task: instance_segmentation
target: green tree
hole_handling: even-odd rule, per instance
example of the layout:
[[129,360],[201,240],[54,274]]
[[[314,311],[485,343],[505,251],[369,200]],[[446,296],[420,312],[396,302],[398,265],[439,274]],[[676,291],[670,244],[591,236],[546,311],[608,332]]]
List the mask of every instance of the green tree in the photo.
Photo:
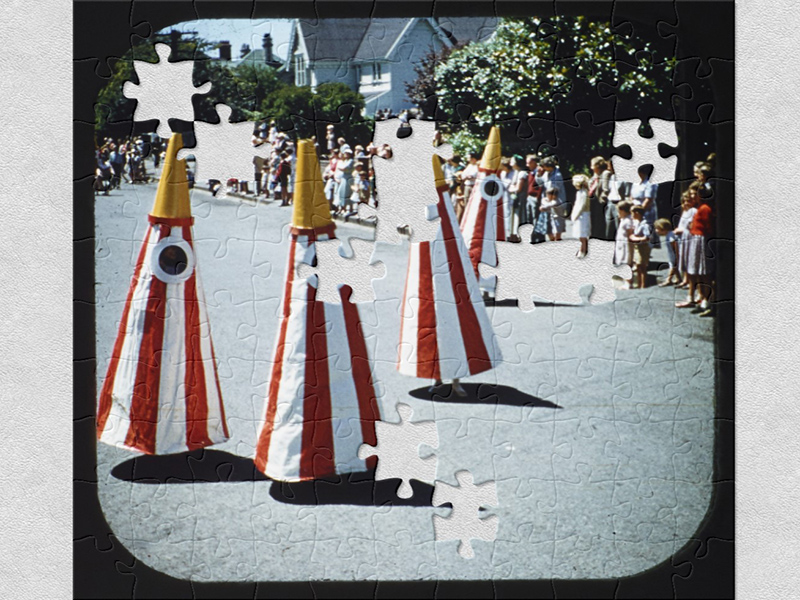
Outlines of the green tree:
[[453,51],[465,47],[461,44],[456,46],[444,46],[438,52],[433,46],[414,68],[417,77],[413,81],[404,83],[408,100],[416,104],[420,110],[422,118],[430,119],[435,117],[437,101],[436,96],[437,87],[435,70],[437,65],[446,62]]
[[279,129],[292,130],[298,138],[308,138],[315,135],[321,140],[326,126],[330,121],[337,124],[337,135],[344,136],[349,142],[365,144],[372,138],[372,121],[361,116],[364,106],[364,100],[361,95],[353,91],[345,84],[338,82],[321,83],[313,92],[309,86],[300,87],[288,85],[279,88],[262,102],[257,118],[266,120],[274,119]]
[[[657,57],[639,61],[639,67],[618,68],[617,57],[637,57],[642,52],[651,54],[649,44],[613,32],[608,23],[591,21],[584,17],[554,17],[548,18],[500,19],[495,35],[486,41],[473,43],[455,51],[434,69],[439,108],[449,121],[458,121],[458,107],[471,107],[470,120],[482,127],[480,135],[484,135],[490,125],[499,121],[532,117],[554,119],[556,103],[575,101],[570,96],[575,78],[585,78],[593,87],[602,82],[615,87],[617,94],[631,95],[646,104],[650,97],[671,85],[674,60]],[[465,150],[469,135],[463,134],[458,139]]]

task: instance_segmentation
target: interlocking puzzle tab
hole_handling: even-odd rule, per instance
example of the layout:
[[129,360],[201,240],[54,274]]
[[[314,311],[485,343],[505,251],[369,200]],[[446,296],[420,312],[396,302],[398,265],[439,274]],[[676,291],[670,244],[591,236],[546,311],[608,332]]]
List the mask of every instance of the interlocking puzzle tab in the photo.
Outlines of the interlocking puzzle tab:
[[[495,297],[497,301],[517,299],[520,310],[527,312],[535,309],[534,297],[542,302],[599,303],[615,301],[614,278],[628,280],[631,276],[630,265],[615,265],[607,259],[613,252],[615,242],[596,239],[590,239],[588,254],[581,258],[576,257],[579,241],[565,240],[558,243],[537,244],[532,247],[525,244],[499,244],[497,248],[498,266],[494,267],[481,263],[478,270],[488,282],[495,278]],[[558,264],[561,276],[554,279],[548,272],[548,265]],[[525,225],[520,228],[520,236],[526,240],[534,226]]]
[[353,291],[350,302],[370,302],[375,300],[372,281],[386,275],[385,265],[374,259],[374,243],[360,239],[354,239],[349,242],[353,250],[353,257],[349,258],[343,257],[339,241],[328,240],[317,242],[316,247],[316,266],[311,266],[304,262],[299,265],[298,276],[302,278],[316,275],[318,279],[317,293],[319,300],[331,303],[341,302],[339,287],[347,284]]

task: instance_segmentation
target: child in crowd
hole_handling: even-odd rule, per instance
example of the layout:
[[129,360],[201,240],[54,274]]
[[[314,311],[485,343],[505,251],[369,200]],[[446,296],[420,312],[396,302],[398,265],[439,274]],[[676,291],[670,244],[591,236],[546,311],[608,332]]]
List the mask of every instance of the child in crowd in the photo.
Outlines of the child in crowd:
[[655,230],[658,235],[665,238],[668,255],[669,270],[666,279],[657,285],[664,287],[671,285],[674,279],[674,284],[678,284],[682,281],[678,271],[678,246],[677,237],[673,230],[671,222],[668,219],[662,218],[655,221]]
[[[620,201],[616,206],[619,217],[619,224],[616,231],[615,246],[613,261],[615,265],[631,264],[631,244],[629,237],[633,231],[633,222],[631,218],[631,210],[632,204],[628,201]],[[628,288],[632,285],[632,280],[626,280]]]
[[678,226],[674,231],[679,241],[679,256],[678,267],[682,277],[682,281],[677,287],[684,289],[688,289],[689,285],[689,280],[687,270],[688,245],[690,236],[688,230],[691,225],[694,216],[696,212],[696,206],[697,194],[696,189],[691,188],[682,194],[682,212]]
[[564,228],[563,219],[555,211],[561,204],[559,190],[556,186],[548,183],[544,198],[541,200],[539,208],[539,216],[533,232],[543,235],[546,235],[550,241],[557,241],[561,239],[561,234]]
[[368,168],[364,168],[362,164],[358,167],[362,167],[358,172],[358,178],[355,184],[357,187],[357,195],[359,203],[369,204],[370,196],[370,187],[369,172]]
[[638,205],[632,207],[631,211],[633,220],[633,231],[629,238],[632,243],[632,259],[636,282],[639,289],[646,287],[646,279],[647,269],[649,265],[652,233],[649,222],[644,217],[646,211],[644,207]]
[[576,256],[579,258],[585,257],[588,252],[588,238],[590,237],[591,229],[590,197],[588,192],[589,188],[589,178],[585,175],[579,174],[572,177],[572,182],[576,190],[576,197],[571,215],[571,219],[577,227],[577,231],[580,242],[580,248]]

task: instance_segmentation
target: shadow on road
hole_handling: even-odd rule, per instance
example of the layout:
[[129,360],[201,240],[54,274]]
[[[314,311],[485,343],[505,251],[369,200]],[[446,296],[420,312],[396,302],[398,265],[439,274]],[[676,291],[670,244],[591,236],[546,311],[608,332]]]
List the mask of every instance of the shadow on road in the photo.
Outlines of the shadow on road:
[[[156,456],[138,456],[114,467],[111,473],[116,479],[141,484],[170,484],[273,481],[256,469],[252,459],[217,450],[202,449],[196,451]],[[407,499],[399,498],[396,494],[401,479],[374,480],[374,470],[303,482],[273,482],[270,488],[270,495],[277,501],[288,504],[307,505],[320,505],[403,506],[432,506],[433,486],[414,480],[410,481],[413,491],[412,497]]]
[[237,482],[254,481],[270,481],[265,475],[256,469],[252,459],[234,455],[227,452],[216,450],[203,449],[195,451],[166,455],[153,455],[139,456],[119,464],[110,473],[117,479],[143,484],[162,484]]
[[344,475],[337,478],[294,483],[276,482],[270,487],[270,494],[276,501],[289,504],[310,505],[349,505],[372,506],[432,506],[433,486],[414,480],[410,482],[413,492],[412,498],[400,498],[396,495],[401,479],[374,480],[374,471]]
[[471,404],[500,404],[514,406],[527,406],[558,409],[563,408],[552,402],[531,395],[509,386],[485,383],[461,383],[467,394],[463,397],[456,395],[450,385],[444,385],[431,392],[427,386],[410,391],[411,396],[419,399],[440,402]]

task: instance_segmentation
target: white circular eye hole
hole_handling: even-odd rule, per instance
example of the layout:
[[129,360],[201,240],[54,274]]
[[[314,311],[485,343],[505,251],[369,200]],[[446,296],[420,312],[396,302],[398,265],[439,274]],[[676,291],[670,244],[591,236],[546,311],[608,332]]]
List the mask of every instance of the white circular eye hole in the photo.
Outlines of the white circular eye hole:
[[503,183],[493,174],[484,178],[481,183],[481,196],[488,201],[496,201],[503,195]]
[[182,238],[170,236],[159,241],[153,251],[151,265],[153,272],[158,278],[166,283],[180,283],[190,278],[193,274],[195,263],[194,254],[190,245]]

